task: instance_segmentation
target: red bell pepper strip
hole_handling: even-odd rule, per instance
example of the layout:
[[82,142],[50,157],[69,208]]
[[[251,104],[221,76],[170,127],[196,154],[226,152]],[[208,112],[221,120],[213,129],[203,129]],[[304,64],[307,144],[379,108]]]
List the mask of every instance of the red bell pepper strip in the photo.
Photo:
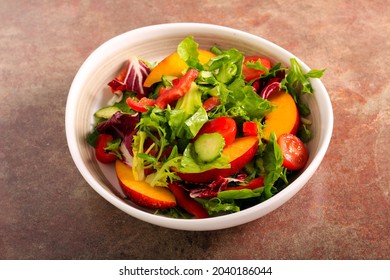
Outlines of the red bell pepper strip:
[[206,99],[203,103],[203,107],[207,112],[210,111],[219,105],[220,105],[221,101],[219,97],[215,96],[211,96],[210,98]]
[[225,190],[233,190],[248,189],[253,190],[264,186],[264,176],[262,176],[251,180],[247,185],[240,186],[228,188]]
[[162,88],[159,93],[159,97],[156,100],[156,105],[162,109],[165,109],[167,105],[171,103],[172,101],[176,101],[177,100],[183,96],[190,90],[191,84],[197,77],[199,73],[197,70],[193,69],[189,69],[186,74],[173,83],[173,87],[169,89]]
[[205,218],[209,217],[207,210],[202,207],[202,205],[195,200],[189,196],[188,192],[178,183],[177,182],[173,182],[168,185],[168,188],[171,190],[175,197],[178,205],[184,209],[189,213],[193,215],[197,218]]
[[243,132],[244,136],[256,136],[258,135],[258,131],[256,122],[250,121],[248,121],[243,123]]
[[112,141],[113,139],[112,135],[108,134],[101,134],[97,139],[95,150],[95,153],[97,160],[103,163],[109,163],[114,162],[117,158],[117,156],[113,154],[108,153],[105,149],[108,145],[108,143]]
[[248,184],[249,185],[247,185],[243,187],[249,189],[253,190],[264,186],[264,176],[262,176],[251,180]]
[[147,112],[147,106],[153,106],[156,104],[156,100],[147,98],[145,97],[142,98],[138,101],[130,97],[126,99],[126,103],[127,103],[129,107],[135,111],[140,112]]

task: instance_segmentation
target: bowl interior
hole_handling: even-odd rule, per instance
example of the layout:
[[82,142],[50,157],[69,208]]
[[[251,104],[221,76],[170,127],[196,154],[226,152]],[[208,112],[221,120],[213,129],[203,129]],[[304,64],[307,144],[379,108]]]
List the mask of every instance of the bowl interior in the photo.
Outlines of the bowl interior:
[[87,182],[102,196],[108,201],[123,211],[137,218],[150,223],[170,228],[185,230],[215,230],[234,226],[254,220],[272,211],[284,203],[303,187],[318,167],[324,155],[329,144],[333,125],[333,116],[329,97],[321,81],[316,78],[311,82],[316,95],[305,97],[312,111],[311,117],[314,137],[308,146],[310,155],[308,165],[292,183],[284,190],[275,196],[261,204],[234,214],[206,219],[198,220],[186,220],[176,219],[160,216],[138,206],[126,199],[117,182],[113,166],[101,165],[95,159],[93,150],[86,142],[86,136],[92,129],[94,122],[93,115],[95,111],[104,106],[112,96],[106,84],[118,74],[125,61],[131,56],[135,55],[151,62],[159,61],[176,50],[178,43],[189,35],[193,35],[200,48],[207,49],[215,45],[223,49],[236,48],[247,55],[256,54],[262,54],[269,57],[274,62],[280,62],[285,66],[290,66],[290,58],[295,57],[306,72],[310,70],[308,66],[289,52],[266,40],[250,34],[230,28],[206,24],[180,23],[178,24],[165,24],[146,27],[130,31],[114,38],[103,44],[90,55],[81,67],[74,79],[69,94],[66,109],[66,132],[68,144],[72,157],[78,169]]

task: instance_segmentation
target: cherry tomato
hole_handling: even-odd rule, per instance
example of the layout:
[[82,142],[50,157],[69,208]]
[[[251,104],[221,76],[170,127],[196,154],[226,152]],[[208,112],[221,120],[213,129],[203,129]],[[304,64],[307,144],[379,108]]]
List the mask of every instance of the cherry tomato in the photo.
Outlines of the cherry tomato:
[[306,147],[304,143],[296,136],[292,134],[282,134],[277,141],[281,149],[284,158],[283,162],[283,166],[289,170],[298,170],[304,167],[308,160],[308,152]]
[[201,135],[205,133],[216,133],[214,132],[220,133],[223,137],[225,141],[225,146],[229,145],[230,144],[234,141],[237,131],[237,127],[235,122],[233,118],[227,117],[219,117],[217,118],[212,120],[204,124],[198,133],[195,138],[196,139]]
[[114,162],[117,158],[117,156],[109,153],[104,149],[109,145],[107,144],[113,140],[113,138],[111,135],[107,134],[100,134],[98,138],[96,144],[95,153],[97,160],[103,163],[109,163]]
[[265,57],[261,56],[249,56],[244,58],[244,60],[242,68],[242,73],[245,77],[245,81],[249,82],[249,81],[260,78],[261,75],[265,73],[265,71],[263,70],[257,70],[253,68],[249,68],[245,65],[249,62],[251,62],[255,63],[260,59],[262,65],[269,70],[271,69],[271,63],[269,59]]
[[158,98],[156,100],[156,105],[162,109],[165,109],[167,105],[171,103],[173,101],[175,101],[182,97],[187,92],[190,90],[191,84],[197,77],[199,73],[197,70],[193,69],[189,69],[185,75],[175,81],[172,88],[168,89],[163,88],[160,90]]

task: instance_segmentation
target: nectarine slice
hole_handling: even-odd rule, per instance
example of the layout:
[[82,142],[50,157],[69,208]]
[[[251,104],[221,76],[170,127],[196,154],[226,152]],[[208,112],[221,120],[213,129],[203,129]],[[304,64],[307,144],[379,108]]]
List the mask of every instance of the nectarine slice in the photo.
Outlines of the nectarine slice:
[[168,188],[156,186],[154,187],[143,181],[136,181],[133,176],[132,169],[121,161],[117,159],[115,167],[117,177],[120,185],[125,194],[129,197],[128,198],[138,205],[153,209],[162,208],[170,208],[176,206],[176,201],[175,197],[172,193]]
[[[149,74],[145,81],[143,85],[146,87],[150,87],[155,83],[161,81],[162,75],[171,76],[182,76],[184,70],[188,68],[188,65],[180,57],[176,51],[170,55],[157,64]],[[216,55],[206,50],[198,49],[199,56],[198,57],[201,64],[207,63],[211,58]]]
[[178,176],[183,180],[189,182],[194,182],[198,183],[205,182],[209,182],[217,179],[221,176],[224,177],[228,177],[236,173],[241,169],[254,157],[256,153],[258,148],[259,138],[256,136],[247,136],[245,137],[236,138],[230,145],[225,147],[222,154],[228,157],[230,164],[230,168],[220,169],[213,169],[209,170],[199,173],[178,173]]
[[272,132],[276,133],[276,138],[283,134],[296,134],[299,126],[300,118],[298,110],[294,100],[291,95],[283,91],[272,93],[268,99],[272,104],[276,106],[275,110],[274,110],[265,116],[265,127],[263,130],[265,140],[268,140]]

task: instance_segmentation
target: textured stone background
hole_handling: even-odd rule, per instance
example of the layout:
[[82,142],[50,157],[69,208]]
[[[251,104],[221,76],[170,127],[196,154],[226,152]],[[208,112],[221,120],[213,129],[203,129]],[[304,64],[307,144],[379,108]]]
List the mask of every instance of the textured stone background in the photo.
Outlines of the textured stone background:
[[[390,82],[390,8],[386,1],[343,0],[315,1],[253,1],[249,0],[165,1],[42,1],[2,0],[0,8],[0,92],[2,100],[0,104],[0,245],[0,259],[390,259],[390,201],[389,144]],[[185,232],[167,229],[141,222],[118,210],[98,195],[82,178],[71,159],[67,146],[64,128],[65,105],[69,88],[75,74],[88,55],[103,42],[126,31],[147,25],[169,22],[197,22],[218,24],[243,30],[265,38],[287,49],[302,59],[312,68],[327,68],[323,81],[331,97],[335,113],[334,133],[329,150],[316,174],[301,191],[283,206],[265,217],[245,225],[215,232]]]

